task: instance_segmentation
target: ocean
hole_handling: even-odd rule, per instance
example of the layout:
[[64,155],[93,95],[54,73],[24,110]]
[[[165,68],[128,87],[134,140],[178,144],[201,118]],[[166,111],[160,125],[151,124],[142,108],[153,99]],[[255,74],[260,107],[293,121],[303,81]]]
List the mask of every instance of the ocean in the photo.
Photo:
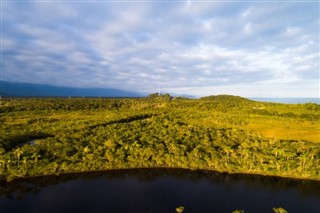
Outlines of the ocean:
[[270,102],[278,103],[293,104],[313,103],[320,104],[320,98],[247,98],[249,99],[257,101]]

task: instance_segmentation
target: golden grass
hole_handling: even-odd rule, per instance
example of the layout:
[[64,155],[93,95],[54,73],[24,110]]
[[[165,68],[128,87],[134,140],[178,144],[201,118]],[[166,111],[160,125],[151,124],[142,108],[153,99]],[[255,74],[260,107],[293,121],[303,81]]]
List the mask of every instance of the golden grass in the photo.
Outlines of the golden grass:
[[248,124],[245,128],[248,130],[260,133],[264,136],[267,137],[279,139],[296,140],[303,140],[313,142],[320,143],[320,123],[318,122],[305,121],[293,120],[277,120],[277,121],[269,119],[264,118],[262,119],[256,119],[252,120],[250,124]]

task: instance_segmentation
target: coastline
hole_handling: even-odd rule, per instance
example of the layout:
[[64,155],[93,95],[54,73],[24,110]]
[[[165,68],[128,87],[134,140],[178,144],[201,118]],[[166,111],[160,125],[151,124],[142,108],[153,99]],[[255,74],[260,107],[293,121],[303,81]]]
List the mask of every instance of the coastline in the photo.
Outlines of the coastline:
[[0,178],[0,182],[5,183],[9,183],[17,181],[34,179],[38,178],[49,177],[55,177],[73,175],[92,174],[99,173],[103,173],[124,171],[136,171],[143,170],[145,171],[150,170],[150,171],[154,170],[183,171],[199,173],[208,173],[220,175],[241,176],[245,176],[255,178],[255,177],[264,178],[274,178],[279,180],[298,181],[311,181],[320,183],[320,177],[318,178],[313,177],[309,178],[299,176],[281,175],[264,174],[256,172],[235,172],[224,170],[213,170],[202,168],[204,169],[197,169],[182,167],[174,167],[157,166],[153,167],[128,167],[108,168],[99,170],[77,171],[62,172],[58,173],[33,175],[31,176],[18,177]]

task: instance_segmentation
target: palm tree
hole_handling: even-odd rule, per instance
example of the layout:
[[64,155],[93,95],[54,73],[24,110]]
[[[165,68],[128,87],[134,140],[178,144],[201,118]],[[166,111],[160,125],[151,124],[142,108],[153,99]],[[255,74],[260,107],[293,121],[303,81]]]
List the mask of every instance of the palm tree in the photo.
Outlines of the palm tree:
[[14,154],[18,161],[18,165],[20,165],[20,158],[23,153],[23,151],[19,148],[17,148],[14,152]]
[[309,157],[310,157],[308,152],[305,152],[301,154],[298,158],[300,161],[300,165],[302,166],[302,170],[306,169],[305,168],[305,166],[308,159],[309,161]]
[[38,159],[42,156],[40,154],[35,152],[35,153],[32,154],[31,158],[33,158],[36,164],[38,161]]
[[288,213],[288,211],[287,211],[283,208],[279,207],[277,208],[273,208],[273,211],[276,213]]
[[0,165],[2,165],[2,169],[4,170],[5,169],[6,161],[5,159],[0,159]]
[[184,211],[184,207],[182,206],[180,206],[175,209],[177,213],[182,213]]
[[230,159],[230,155],[233,153],[233,149],[229,146],[225,145],[222,146],[223,151],[226,155],[226,162],[229,164]]

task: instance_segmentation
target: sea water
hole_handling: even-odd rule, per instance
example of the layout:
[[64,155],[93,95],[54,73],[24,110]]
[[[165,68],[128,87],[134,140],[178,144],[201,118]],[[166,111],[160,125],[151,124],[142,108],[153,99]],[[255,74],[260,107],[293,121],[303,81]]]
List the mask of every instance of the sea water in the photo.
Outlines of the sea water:
[[249,99],[257,101],[270,102],[278,103],[293,104],[313,103],[320,104],[320,98],[261,98],[257,97],[259,98],[249,98]]

